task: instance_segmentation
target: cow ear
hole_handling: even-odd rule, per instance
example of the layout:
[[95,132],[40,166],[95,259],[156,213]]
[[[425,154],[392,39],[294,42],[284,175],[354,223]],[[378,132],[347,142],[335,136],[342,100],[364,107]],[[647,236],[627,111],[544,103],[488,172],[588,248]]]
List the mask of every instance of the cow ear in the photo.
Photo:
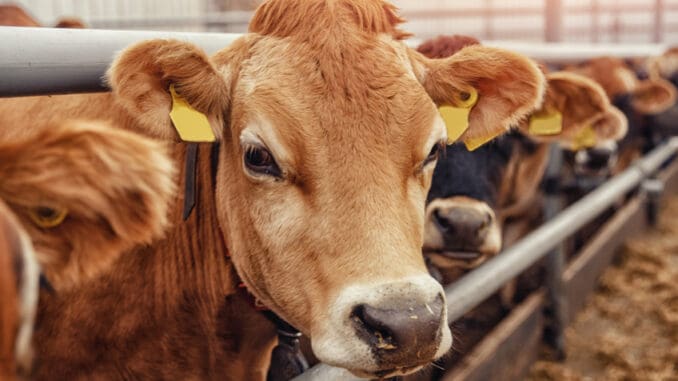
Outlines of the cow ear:
[[628,121],[623,112],[614,106],[610,106],[606,111],[606,112],[598,116],[591,124],[591,126],[595,133],[597,140],[603,141],[604,140],[611,140],[618,141],[625,137],[628,131]]
[[665,80],[656,78],[642,81],[633,93],[632,107],[638,112],[644,114],[657,114],[667,110],[676,103],[676,88],[669,82]]
[[596,119],[601,117],[611,106],[608,98],[601,86],[589,78],[571,72],[554,72],[546,75],[548,85],[543,103],[540,109],[536,111],[527,119],[522,122],[519,127],[522,133],[538,141],[568,140],[580,128],[585,125],[589,125]]
[[[475,146],[503,133],[541,105],[545,87],[544,76],[535,62],[522,55],[495,48],[476,45],[466,47],[450,57],[442,59],[428,59],[415,52],[411,53],[412,61],[417,61],[421,70],[419,77],[426,91],[438,106],[467,107],[471,109],[468,115],[468,127],[459,138],[468,145]],[[471,106],[467,102],[470,98],[474,101]]]
[[[224,112],[229,106],[229,89],[224,80],[206,54],[199,48],[189,43],[175,40],[149,40],[131,46],[122,51],[112,64],[106,75],[116,101],[144,128],[143,133],[163,139],[197,141],[211,141],[220,138],[222,133],[221,120]],[[178,113],[189,120],[188,127],[177,125],[174,114],[178,108]],[[185,139],[180,128],[197,129],[188,133],[197,133],[198,138],[194,140]],[[201,139],[200,136],[209,136]]]

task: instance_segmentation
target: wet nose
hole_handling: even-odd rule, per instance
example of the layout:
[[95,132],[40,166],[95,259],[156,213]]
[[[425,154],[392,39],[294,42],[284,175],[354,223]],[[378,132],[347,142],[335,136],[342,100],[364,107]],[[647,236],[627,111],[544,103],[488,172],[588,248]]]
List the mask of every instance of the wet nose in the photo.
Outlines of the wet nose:
[[612,148],[608,147],[595,147],[587,150],[587,159],[586,166],[591,169],[602,169],[608,167],[612,158],[616,151]]
[[488,233],[489,227],[492,222],[492,215],[485,211],[480,211],[474,208],[458,206],[447,208],[437,208],[432,213],[433,220],[443,237],[447,247],[451,247],[460,249],[472,249],[482,245]]
[[366,304],[360,304],[353,309],[352,317],[355,322],[359,337],[368,344],[381,364],[399,364],[416,363],[418,358],[424,363],[435,355],[440,341],[444,309],[444,298],[439,293],[434,300],[428,303],[407,305],[406,303],[399,306],[379,307]]

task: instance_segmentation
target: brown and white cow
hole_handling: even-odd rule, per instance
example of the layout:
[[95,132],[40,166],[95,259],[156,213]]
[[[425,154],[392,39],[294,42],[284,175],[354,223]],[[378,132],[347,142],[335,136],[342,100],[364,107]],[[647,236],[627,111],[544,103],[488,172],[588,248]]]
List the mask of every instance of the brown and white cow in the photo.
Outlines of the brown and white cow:
[[[405,46],[394,6],[375,0],[270,0],[257,9],[247,34],[210,58],[192,44],[169,40],[145,41],[122,51],[107,75],[113,93],[0,100],[0,125],[10,126],[27,121],[52,120],[67,116],[109,120],[115,125],[166,141],[180,141],[168,115],[172,105],[171,86],[190,107],[205,115],[209,129],[220,145],[200,144],[196,167],[196,196],[194,212],[182,223],[182,196],[176,199],[170,218],[175,224],[164,240],[124,253],[111,270],[85,288],[62,295],[41,310],[38,378],[263,379],[275,336],[274,327],[255,310],[237,286],[241,280],[258,300],[307,335],[319,360],[369,378],[411,373],[445,353],[451,345],[443,288],[428,275],[421,255],[425,200],[440,145],[447,133],[435,105],[462,103],[473,89],[480,95],[469,116],[470,127],[461,140],[484,138],[501,133],[541,103],[545,79],[535,64],[519,55],[488,47],[474,47],[448,59],[428,59]],[[183,158],[188,147],[176,142],[175,157]]]
[[31,340],[37,310],[39,269],[29,238],[10,209],[0,199],[0,379],[9,381],[26,379],[30,372],[33,354]]

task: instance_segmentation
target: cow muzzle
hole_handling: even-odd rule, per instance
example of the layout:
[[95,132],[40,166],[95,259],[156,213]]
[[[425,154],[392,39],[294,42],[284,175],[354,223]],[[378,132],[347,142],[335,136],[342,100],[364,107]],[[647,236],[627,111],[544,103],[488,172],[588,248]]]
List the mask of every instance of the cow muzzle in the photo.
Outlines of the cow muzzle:
[[498,253],[501,247],[501,230],[494,211],[486,203],[465,197],[451,197],[453,198],[435,200],[428,205],[426,217],[424,252],[435,264],[441,267],[446,267],[462,265],[473,267],[488,258]]
[[345,368],[360,377],[377,378],[390,377],[412,373],[446,353],[451,346],[452,338],[447,322],[447,309],[443,290],[439,283],[429,276],[422,275],[404,280],[373,285],[360,285],[347,287],[339,295],[330,308],[332,312],[329,324],[320,329],[320,334],[311,338],[313,350],[320,360],[331,365]]
[[600,175],[607,174],[613,167],[617,159],[617,145],[614,141],[609,141],[584,150],[579,150],[575,155],[576,171],[576,175]]

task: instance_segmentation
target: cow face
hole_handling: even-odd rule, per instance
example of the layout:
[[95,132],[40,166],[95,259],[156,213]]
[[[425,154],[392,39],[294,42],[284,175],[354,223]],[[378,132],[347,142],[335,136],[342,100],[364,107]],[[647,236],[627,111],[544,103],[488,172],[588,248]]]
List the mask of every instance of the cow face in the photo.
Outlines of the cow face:
[[425,201],[441,142],[446,142],[446,130],[435,106],[460,103],[474,88],[480,96],[469,116],[470,127],[460,139],[476,139],[498,134],[541,102],[543,78],[535,65],[520,56],[490,48],[477,47],[449,60],[430,60],[407,48],[402,42],[394,7],[382,1],[268,1],[257,11],[250,27],[252,32],[210,59],[193,46],[173,41],[152,41],[139,44],[123,52],[108,74],[118,101],[135,115],[149,134],[177,139],[166,113],[170,106],[169,85],[208,119],[221,146],[215,202],[223,234],[236,270],[251,292],[271,309],[310,337],[314,353],[324,363],[345,368],[363,377],[383,377],[409,373],[445,353],[451,345],[443,289],[428,274],[421,255]]
[[68,289],[85,280],[95,277],[111,265],[121,253],[137,245],[149,243],[160,235],[167,223],[168,202],[174,194],[173,174],[174,169],[161,144],[135,134],[92,122],[72,121],[53,126],[40,133],[14,140],[8,139],[0,143],[0,198],[7,203],[31,238],[44,274],[57,291]]
[[19,224],[16,217],[2,200],[0,200],[0,376],[3,380],[26,379],[30,373],[33,355],[31,341],[38,301],[38,285],[39,269],[29,237]]

